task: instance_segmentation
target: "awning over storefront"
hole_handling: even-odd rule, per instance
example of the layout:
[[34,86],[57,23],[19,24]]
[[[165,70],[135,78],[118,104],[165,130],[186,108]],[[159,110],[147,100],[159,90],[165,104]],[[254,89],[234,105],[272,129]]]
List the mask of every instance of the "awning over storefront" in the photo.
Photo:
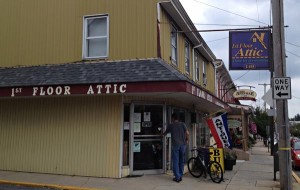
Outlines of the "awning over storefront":
[[38,97],[61,96],[84,95],[88,96],[95,95],[123,94],[138,95],[156,95],[163,98],[171,98],[180,101],[209,112],[227,108],[228,105],[201,87],[169,65],[158,59],[147,60],[125,61],[115,62],[84,63],[76,63],[59,65],[27,67],[0,69],[0,97],[8,97],[12,98],[21,97]]
[[244,112],[249,113],[253,112],[253,107],[251,106],[245,105],[231,104],[230,103],[228,104],[230,108],[231,108],[233,112],[237,112],[237,110],[239,114],[240,112],[241,108]]

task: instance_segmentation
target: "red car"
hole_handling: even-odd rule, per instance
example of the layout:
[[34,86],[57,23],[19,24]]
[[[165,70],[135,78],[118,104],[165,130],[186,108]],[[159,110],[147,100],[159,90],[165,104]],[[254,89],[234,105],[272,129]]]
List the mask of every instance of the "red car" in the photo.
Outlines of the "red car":
[[296,169],[300,167],[300,140],[296,140],[298,141],[293,141],[291,148],[291,154],[292,162],[292,166],[295,170]]

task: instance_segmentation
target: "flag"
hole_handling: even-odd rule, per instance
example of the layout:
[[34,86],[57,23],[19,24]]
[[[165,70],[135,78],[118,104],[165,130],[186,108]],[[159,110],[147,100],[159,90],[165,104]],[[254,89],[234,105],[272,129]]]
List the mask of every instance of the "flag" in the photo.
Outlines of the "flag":
[[251,134],[257,134],[257,127],[255,122],[251,122],[249,125],[249,130]]
[[207,119],[207,123],[216,142],[218,148],[222,148],[226,147],[228,148],[232,148],[232,142],[228,127],[227,120],[227,114],[222,114],[222,115],[209,119]]

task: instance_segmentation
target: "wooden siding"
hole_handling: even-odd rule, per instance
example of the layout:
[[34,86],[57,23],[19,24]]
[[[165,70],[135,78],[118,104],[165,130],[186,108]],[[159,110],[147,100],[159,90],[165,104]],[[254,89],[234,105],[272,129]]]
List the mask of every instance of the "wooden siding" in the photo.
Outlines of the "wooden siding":
[[182,74],[185,74],[185,60],[184,62],[185,54],[185,40],[184,36],[180,33],[178,33],[178,65],[179,69]]
[[122,107],[121,96],[99,96],[97,97],[81,97],[26,99],[10,99],[0,100],[0,170],[9,170],[73,175],[105,177],[118,178],[120,174],[120,129],[122,117],[121,111]]
[[170,64],[171,64],[171,34],[171,22],[167,14],[161,9],[160,27],[160,42],[162,58],[164,61]]
[[206,85],[207,90],[208,90],[213,94],[217,93],[215,91],[215,70],[213,64],[209,62],[207,65],[207,87]]
[[108,60],[123,60],[141,58],[150,58],[157,57],[157,4],[158,0],[151,1],[129,0],[55,0],[28,0],[24,1],[16,0],[2,0],[0,3],[0,22],[1,26],[0,31],[0,54],[1,60],[0,67],[7,67],[21,65],[25,66],[34,65],[63,63],[81,61],[82,57],[83,25],[83,16],[88,15],[105,14],[109,14],[109,56]]
[[[161,13],[160,24],[160,43],[161,47],[162,59],[168,63],[171,64],[171,59],[170,61],[171,53],[171,29],[173,21],[172,21],[163,9],[162,9]],[[183,74],[185,74],[185,43],[186,37],[181,33],[177,33],[177,67],[179,71]],[[191,52],[192,47],[190,47],[190,75],[186,75],[192,79],[192,51]],[[179,28],[176,29],[180,30]]]
[[[161,13],[160,24],[160,42],[162,57],[163,60],[172,65],[171,62],[170,58],[171,54],[171,27],[172,21],[169,17],[167,13],[162,9]],[[210,63],[199,53],[199,58],[198,56],[200,71],[199,81],[195,82],[208,90],[212,93],[215,94],[215,78],[214,76],[215,74],[213,65]],[[177,40],[177,56],[178,65],[177,68],[182,74],[186,74],[185,69],[185,42],[186,38],[183,33],[178,33]],[[193,68],[193,55],[192,50],[193,46],[194,45],[190,44],[190,75],[185,75],[191,79],[193,79],[193,73],[194,73],[193,69],[197,69],[195,68],[197,67]],[[207,65],[207,86],[204,86],[202,80],[203,82],[203,60]],[[176,67],[175,65],[172,66]]]

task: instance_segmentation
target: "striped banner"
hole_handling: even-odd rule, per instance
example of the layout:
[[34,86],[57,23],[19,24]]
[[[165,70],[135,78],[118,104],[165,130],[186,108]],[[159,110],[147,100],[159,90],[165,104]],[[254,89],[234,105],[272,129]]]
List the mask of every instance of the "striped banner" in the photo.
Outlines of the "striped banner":
[[228,127],[227,120],[227,114],[222,114],[222,115],[209,119],[207,119],[207,123],[216,142],[218,148],[222,148],[226,147],[228,148],[232,148],[232,142]]

